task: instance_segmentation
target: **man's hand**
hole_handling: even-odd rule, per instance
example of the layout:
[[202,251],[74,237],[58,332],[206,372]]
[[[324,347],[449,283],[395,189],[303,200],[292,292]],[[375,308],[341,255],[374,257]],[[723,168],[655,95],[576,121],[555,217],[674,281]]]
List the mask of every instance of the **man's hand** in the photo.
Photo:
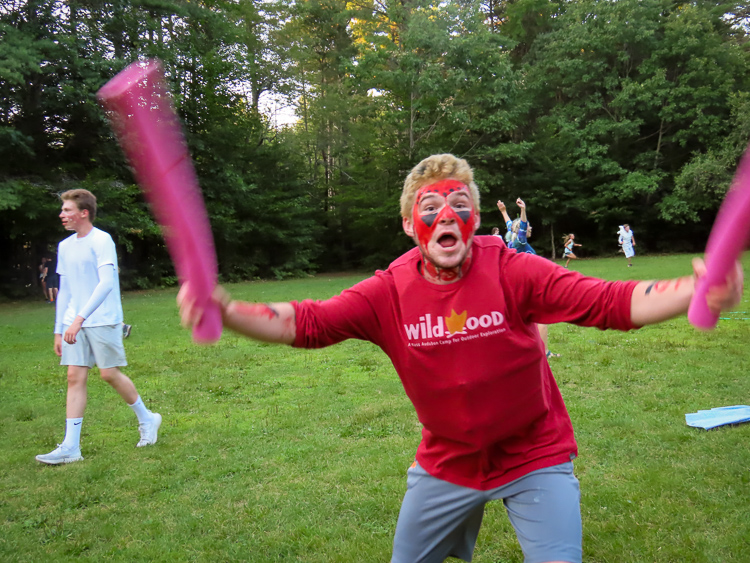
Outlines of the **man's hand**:
[[72,344],[76,343],[76,337],[81,328],[82,324],[85,320],[82,316],[77,316],[72,323],[65,332],[63,338],[68,344]]
[[500,212],[502,213],[506,211],[506,206],[503,202],[499,200],[497,203],[497,206]]
[[[190,293],[189,283],[187,282],[181,286],[177,296],[177,303],[180,310],[181,324],[186,328],[191,328],[198,324],[203,315],[204,310],[195,306],[195,300]],[[231,301],[229,293],[220,286],[216,286],[212,294],[211,300],[219,306],[224,317],[227,308]]]
[[55,334],[54,337],[54,350],[55,354],[59,357],[61,357],[62,353],[62,335],[60,334]]
[[[296,333],[296,314],[292,303],[277,303],[265,304],[249,303],[231,300],[229,295],[222,287],[216,286],[210,299],[220,307],[224,327],[254,339],[267,342],[291,344],[295,341]],[[198,323],[203,315],[203,309],[197,307],[186,282],[178,293],[177,300],[180,310],[180,315],[183,326],[189,328]]]
[[518,198],[516,201],[517,206],[522,209],[525,209],[526,206],[524,202],[521,198]]
[[[744,273],[740,262],[737,261],[733,270],[727,277],[724,285],[711,287],[706,294],[706,302],[710,311],[716,316],[722,311],[731,309],[741,302],[744,286]],[[693,267],[696,278],[699,279],[706,275],[706,269],[705,262],[699,258],[694,258],[692,262]]]

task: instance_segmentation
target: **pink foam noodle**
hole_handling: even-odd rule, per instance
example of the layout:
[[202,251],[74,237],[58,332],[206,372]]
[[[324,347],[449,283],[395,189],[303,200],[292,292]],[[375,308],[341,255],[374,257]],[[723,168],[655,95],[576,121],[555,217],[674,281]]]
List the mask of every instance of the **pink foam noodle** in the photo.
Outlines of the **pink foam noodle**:
[[221,337],[222,328],[220,308],[209,299],[217,283],[217,261],[209,220],[179,120],[174,110],[160,62],[155,60],[132,63],[100,89],[97,96],[106,111],[119,142],[150,205],[155,218],[160,225],[180,282],[187,282],[197,306],[205,310],[202,320],[193,328],[193,339],[198,342],[214,342]]
[[718,314],[712,314],[707,305],[706,296],[711,287],[724,284],[739,258],[750,240],[750,148],[749,146],[742,158],[730,189],[721,205],[708,240],[706,251],[706,275],[698,281],[688,312],[688,319],[697,328],[705,330],[713,329],[718,321]]

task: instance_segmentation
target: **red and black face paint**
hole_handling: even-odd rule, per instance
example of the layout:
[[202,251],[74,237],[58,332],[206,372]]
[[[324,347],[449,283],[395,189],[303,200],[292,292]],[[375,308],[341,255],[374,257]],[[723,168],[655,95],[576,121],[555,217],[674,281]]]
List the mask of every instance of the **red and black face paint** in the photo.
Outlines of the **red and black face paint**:
[[[436,228],[444,218],[453,218],[459,227],[464,244],[466,244],[474,232],[475,228],[475,216],[471,194],[468,187],[458,180],[449,179],[422,187],[417,192],[413,209],[413,222],[418,241],[422,247],[426,248],[432,237]],[[435,194],[444,200],[445,204],[439,212],[419,215],[419,206],[423,198],[429,194]],[[454,210],[447,200],[451,193],[465,191],[468,195],[472,205],[471,209]]]

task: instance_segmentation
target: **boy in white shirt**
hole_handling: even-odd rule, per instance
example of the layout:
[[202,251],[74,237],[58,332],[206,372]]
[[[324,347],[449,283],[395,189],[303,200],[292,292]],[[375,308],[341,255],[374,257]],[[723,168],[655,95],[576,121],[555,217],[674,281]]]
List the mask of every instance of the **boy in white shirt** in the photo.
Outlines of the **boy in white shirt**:
[[84,460],[80,448],[80,432],[87,399],[87,379],[89,369],[95,365],[99,367],[102,378],[113,387],[135,412],[139,422],[140,439],[137,448],[156,443],[162,417],[146,408],[133,383],[119,368],[127,365],[123,344],[122,313],[116,250],[110,235],[93,226],[96,213],[96,197],[88,190],[76,189],[65,192],[60,196],[63,202],[60,217],[64,228],[75,233],[58,244],[58,270],[60,287],[57,301],[54,337],[54,351],[61,359],[61,365],[67,365],[66,431],[64,441],[51,453],[35,456],[38,462],[54,465]]

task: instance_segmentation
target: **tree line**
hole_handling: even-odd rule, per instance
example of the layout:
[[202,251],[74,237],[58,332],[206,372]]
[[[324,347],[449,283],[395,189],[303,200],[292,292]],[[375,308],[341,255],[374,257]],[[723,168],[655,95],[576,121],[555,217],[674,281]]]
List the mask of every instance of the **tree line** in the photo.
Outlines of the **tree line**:
[[[0,293],[20,295],[33,285],[39,258],[65,236],[57,220],[60,192],[77,186],[92,190],[100,201],[98,225],[112,234],[120,250],[123,287],[143,288],[174,283],[174,273],[160,235],[96,100],[96,91],[131,61],[154,56],[163,60],[210,214],[223,281],[292,276],[315,271],[382,268],[412,244],[401,231],[398,202],[404,176],[421,158],[447,151],[470,160],[482,194],[482,234],[502,223],[494,202],[525,199],[534,229],[533,245],[543,254],[559,253],[563,234],[574,231],[590,256],[615,252],[617,226],[627,221],[638,235],[639,248],[654,252],[702,250],[714,217],[750,135],[748,10],[741,2],[646,0],[455,0],[447,3],[421,0],[290,1],[210,0],[0,0]],[[261,102],[270,95],[285,99],[295,108],[297,122],[277,128]]]

